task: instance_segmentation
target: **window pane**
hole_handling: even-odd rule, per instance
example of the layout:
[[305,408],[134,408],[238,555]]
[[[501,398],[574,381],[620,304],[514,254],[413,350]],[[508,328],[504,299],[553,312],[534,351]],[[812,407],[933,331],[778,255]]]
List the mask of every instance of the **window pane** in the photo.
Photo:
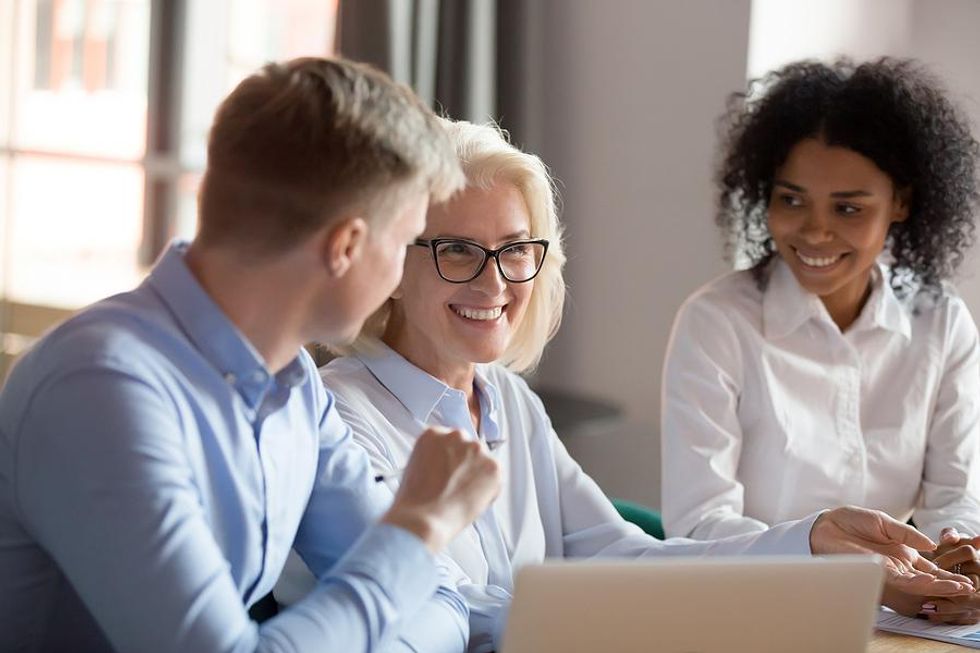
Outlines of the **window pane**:
[[22,149],[77,153],[133,159],[141,158],[145,150],[149,27],[149,0],[21,0],[17,6],[17,27],[15,35],[14,114],[12,118],[13,144]]
[[9,110],[11,102],[10,94],[12,89],[11,74],[11,65],[13,54],[14,0],[0,0],[0,147],[8,146],[10,133],[10,119]]
[[337,0],[214,0],[207,2],[192,2],[188,4],[187,34],[184,43],[185,71],[181,147],[183,165],[197,171],[205,166],[206,136],[216,108],[223,97],[243,78],[267,62],[302,56],[324,56],[332,53]]
[[12,170],[11,214],[7,234],[7,260],[6,297],[13,301],[69,308],[75,308],[114,293],[131,288],[139,282],[142,272],[137,263],[137,250],[142,228],[143,174],[139,165],[78,163],[45,158],[23,156],[14,159]]
[[[5,156],[0,156],[0,302],[5,297],[6,281],[8,277],[9,257],[12,243],[8,233],[9,229],[7,222],[3,219],[12,203],[8,191],[9,169],[9,159]],[[4,328],[3,322],[4,316],[0,310],[0,334]]]

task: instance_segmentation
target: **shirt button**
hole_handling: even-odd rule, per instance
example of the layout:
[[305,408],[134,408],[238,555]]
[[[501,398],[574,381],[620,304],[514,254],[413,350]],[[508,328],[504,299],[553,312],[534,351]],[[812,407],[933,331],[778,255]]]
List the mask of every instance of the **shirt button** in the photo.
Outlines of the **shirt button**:
[[233,373],[230,372],[223,375],[223,377],[226,383],[233,385],[237,382],[237,376]]

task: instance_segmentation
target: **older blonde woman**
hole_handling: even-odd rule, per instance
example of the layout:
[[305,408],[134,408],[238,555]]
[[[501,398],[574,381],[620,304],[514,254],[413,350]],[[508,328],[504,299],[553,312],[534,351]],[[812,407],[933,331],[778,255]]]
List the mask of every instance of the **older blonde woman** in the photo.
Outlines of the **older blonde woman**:
[[[467,177],[468,187],[450,202],[430,208],[424,235],[408,247],[402,283],[382,310],[373,316],[350,352],[321,369],[322,377],[357,442],[367,450],[377,473],[394,488],[419,434],[431,424],[454,428],[486,443],[500,463],[505,485],[494,506],[449,545],[447,563],[456,585],[470,605],[470,651],[494,651],[511,595],[514,569],[546,558],[719,553],[808,553],[851,550],[857,540],[866,545],[886,531],[889,537],[929,545],[918,533],[875,513],[845,509],[778,526],[760,534],[714,542],[658,541],[622,519],[596,484],[568,454],[555,433],[539,399],[518,374],[534,367],[559,324],[565,293],[561,270],[565,261],[551,180],[541,160],[514,148],[496,127],[445,121]],[[892,563],[907,572],[911,565],[929,566],[904,549]],[[937,584],[931,577],[917,576],[910,583]],[[946,591],[959,591],[955,582],[946,581]]]

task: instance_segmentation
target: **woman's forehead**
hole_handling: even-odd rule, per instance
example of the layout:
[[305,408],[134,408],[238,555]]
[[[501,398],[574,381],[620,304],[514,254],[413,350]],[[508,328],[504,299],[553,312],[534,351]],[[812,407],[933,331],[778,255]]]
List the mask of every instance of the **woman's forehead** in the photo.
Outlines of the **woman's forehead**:
[[858,191],[877,192],[889,192],[892,187],[892,180],[872,160],[847,147],[829,145],[818,139],[806,139],[797,143],[790,151],[785,162],[776,171],[774,182],[784,182],[800,187],[802,191],[814,193],[834,193]]
[[481,241],[487,239],[495,240],[526,235],[530,233],[530,220],[526,204],[520,191],[513,185],[498,184],[489,189],[468,188],[448,202],[430,207],[425,234],[429,237],[458,237]]

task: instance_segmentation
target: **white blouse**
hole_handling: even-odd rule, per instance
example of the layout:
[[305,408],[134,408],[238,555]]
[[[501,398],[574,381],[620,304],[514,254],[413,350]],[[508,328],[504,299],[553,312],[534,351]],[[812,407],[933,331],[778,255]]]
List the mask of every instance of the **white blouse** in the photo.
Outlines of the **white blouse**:
[[659,541],[641,532],[639,528],[623,520],[597,485],[569,455],[555,433],[541,403],[522,378],[498,365],[478,365],[475,383],[481,406],[481,432],[476,434],[464,394],[420,370],[391,349],[379,344],[377,352],[334,360],[320,371],[327,388],[335,395],[337,410],[352,429],[354,440],[366,449],[377,473],[399,469],[406,464],[417,437],[429,423],[459,429],[474,438],[505,442],[492,450],[500,464],[503,480],[501,493],[492,506],[449,545],[445,562],[459,591],[467,599],[471,612],[470,651],[490,651],[499,648],[498,638],[511,597],[513,573],[523,565],[554,557],[638,557],[648,555],[753,554],[809,554],[809,530],[816,516],[759,534],[733,538],[723,542]]
[[944,526],[954,526],[962,532],[980,535],[980,456],[980,371],[977,330],[965,303],[948,287],[938,299],[921,294],[901,301],[885,281],[885,267],[874,268],[872,293],[856,322],[842,334],[818,297],[803,290],[784,261],[775,260],[766,291],[760,291],[749,271],[731,273],[712,282],[687,299],[677,315],[665,362],[662,407],[662,446],[663,514],[667,535],[707,539],[761,531],[769,525],[847,503],[882,510],[903,521],[911,517],[919,529],[935,539]]

